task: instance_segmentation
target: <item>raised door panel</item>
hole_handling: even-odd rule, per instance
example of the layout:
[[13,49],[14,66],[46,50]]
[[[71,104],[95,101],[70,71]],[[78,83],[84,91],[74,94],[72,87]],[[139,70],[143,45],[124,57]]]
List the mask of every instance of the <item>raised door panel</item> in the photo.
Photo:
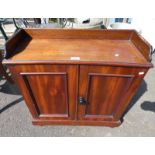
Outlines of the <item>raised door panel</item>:
[[77,89],[76,84],[77,86],[77,66],[67,65],[69,66],[63,65],[32,65],[28,66],[21,66],[15,68],[19,75],[16,76],[20,86],[22,93],[31,112],[34,118],[43,119],[53,120],[57,119],[62,120],[70,120],[75,119],[75,117]]
[[133,76],[128,75],[110,74],[95,74],[92,73],[88,74],[88,89],[86,93],[87,93],[87,105],[85,111],[85,117],[98,117],[102,118],[106,117],[109,118],[113,117],[114,110],[121,101],[122,97],[128,89],[132,81],[133,77]]
[[39,117],[69,117],[69,108],[68,97],[67,78],[67,73],[44,73],[40,72],[42,73],[34,73],[22,74],[24,78],[25,82],[34,101],[38,112],[39,113]]
[[121,104],[126,101],[124,100],[130,97],[128,95],[129,91],[131,91],[132,87],[131,87],[135,79],[135,77],[136,71],[130,70],[125,69],[115,68],[115,72],[112,67],[106,67],[94,66],[96,67],[90,66],[81,66],[80,69],[80,79],[79,92],[79,96],[84,98],[85,102],[85,104],[78,104],[78,119],[83,120],[98,120],[103,121],[107,120],[112,120],[116,119],[115,115],[118,109],[122,110],[121,109]]

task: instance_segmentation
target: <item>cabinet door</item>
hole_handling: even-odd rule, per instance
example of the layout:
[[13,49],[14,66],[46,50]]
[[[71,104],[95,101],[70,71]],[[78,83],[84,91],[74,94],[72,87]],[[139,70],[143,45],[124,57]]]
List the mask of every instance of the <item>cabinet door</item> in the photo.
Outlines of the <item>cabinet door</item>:
[[89,66],[81,65],[80,68],[80,75],[79,94],[80,100],[78,106],[78,119],[81,120],[97,120],[102,121],[119,120],[123,112],[129,101],[133,95],[137,87],[141,80],[141,78],[138,78],[138,75],[136,75],[138,70],[137,70],[133,68],[109,67],[99,66]]
[[75,119],[75,105],[77,93],[76,89],[77,77],[77,69],[76,65],[73,66],[71,65],[27,65],[23,66],[22,65],[16,67],[16,72],[18,72],[17,80],[19,85],[20,85],[21,91],[32,114],[36,119],[44,119],[49,120],[53,119],[68,120]]

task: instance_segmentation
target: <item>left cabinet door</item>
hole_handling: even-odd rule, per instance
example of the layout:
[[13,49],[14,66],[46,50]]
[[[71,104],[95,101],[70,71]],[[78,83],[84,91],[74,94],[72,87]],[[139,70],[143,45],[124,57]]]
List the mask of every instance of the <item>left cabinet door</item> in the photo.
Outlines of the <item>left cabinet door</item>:
[[18,65],[14,66],[10,66],[10,70],[11,70],[18,85],[23,95],[28,107],[32,114],[34,119],[49,120],[74,120],[75,118],[76,104],[77,88],[77,84],[78,80],[77,79],[78,75],[77,66],[75,65]]

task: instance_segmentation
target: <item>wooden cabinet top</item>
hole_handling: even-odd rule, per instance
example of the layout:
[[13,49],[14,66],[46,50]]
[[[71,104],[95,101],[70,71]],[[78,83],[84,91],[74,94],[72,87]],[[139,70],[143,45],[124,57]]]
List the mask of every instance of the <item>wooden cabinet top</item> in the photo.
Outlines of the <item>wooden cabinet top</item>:
[[151,48],[150,44],[141,37],[136,31],[132,30],[87,30],[65,29],[20,29],[6,44],[6,60],[3,62],[7,64],[22,63],[60,63],[83,64],[102,64],[125,65],[133,65],[151,67],[152,65],[150,62],[150,52]]

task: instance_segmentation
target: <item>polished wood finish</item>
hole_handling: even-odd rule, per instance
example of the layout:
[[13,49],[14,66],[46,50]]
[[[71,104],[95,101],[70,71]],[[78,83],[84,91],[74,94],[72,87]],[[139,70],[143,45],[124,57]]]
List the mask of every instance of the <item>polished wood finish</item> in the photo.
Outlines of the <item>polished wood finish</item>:
[[33,124],[38,125],[62,124],[67,125],[102,125],[114,127],[120,125],[122,116],[142,80],[150,67],[152,67],[150,54],[151,46],[140,36],[133,30],[66,30],[32,29],[25,29],[20,31],[6,43],[6,59],[2,62],[8,65],[16,82],[20,89],[28,107],[33,117]]
[[[79,105],[78,108],[78,118],[81,120],[97,120],[102,121],[109,120],[119,120],[121,116],[121,115],[124,111],[123,107],[124,105],[126,109],[126,106],[125,104],[129,102],[129,98],[131,98],[135,92],[137,87],[134,85],[138,85],[141,80],[142,80],[144,75],[139,75],[139,72],[146,72],[148,71],[144,68],[130,68],[101,66],[81,65],[80,68],[80,84],[79,96],[80,96],[84,97],[86,101],[86,105]],[[116,112],[118,111],[119,113]]]
[[[146,60],[143,56],[133,44],[129,41],[123,40],[124,41],[116,40],[108,40],[90,39],[86,40],[76,39],[70,40],[72,39],[49,39],[51,40],[43,39],[35,39],[37,40],[32,40],[27,47],[23,50],[22,46],[17,54],[12,57],[11,60],[16,61],[21,60],[25,61],[26,60],[40,61],[40,60],[44,61],[48,60],[69,61],[71,60],[71,57],[80,57],[80,61],[90,61],[92,60],[98,62],[98,61],[102,61],[107,62],[107,61],[114,62],[126,62],[143,64],[144,63],[148,64]],[[108,56],[107,53],[111,53]],[[43,49],[41,48],[44,47]],[[85,54],[88,53],[90,54]],[[118,57],[116,56],[119,55]]]
[[[130,39],[131,41],[136,47],[143,55],[148,61],[151,61],[152,60],[151,56],[151,52],[152,48],[151,46],[144,38],[134,31],[133,31]],[[145,41],[145,45],[144,43]]]
[[15,81],[17,81],[23,95],[27,101],[29,109],[32,109],[32,104],[33,106],[33,110],[36,113],[32,112],[31,112],[34,117],[45,119],[74,119],[75,117],[75,111],[77,91],[76,84],[77,86],[77,66],[71,65],[19,65],[15,67],[11,66],[10,65],[10,69],[13,73]]
[[[24,81],[27,85],[27,87],[31,93],[31,94],[34,99],[34,101],[38,110],[39,117],[63,117],[69,117],[69,111],[68,106],[69,108],[68,99],[67,80],[67,73],[59,72],[61,73],[46,73],[42,72],[40,73],[36,73],[32,72],[34,73],[22,73],[22,75],[24,79]],[[47,91],[48,89],[48,93]]]
[[[8,59],[6,63],[20,64],[29,63],[33,64],[38,63],[49,63],[64,64],[62,63],[71,64],[109,64],[129,66],[145,66],[151,67],[152,65],[147,58],[151,49],[151,45],[143,39],[133,30],[78,30],[70,29],[72,30],[62,29],[51,30],[49,29],[22,29],[17,32],[14,37],[7,41],[6,46],[6,58]],[[70,59],[73,57],[80,57],[80,61],[76,62]],[[145,48],[143,51],[143,46]]]

